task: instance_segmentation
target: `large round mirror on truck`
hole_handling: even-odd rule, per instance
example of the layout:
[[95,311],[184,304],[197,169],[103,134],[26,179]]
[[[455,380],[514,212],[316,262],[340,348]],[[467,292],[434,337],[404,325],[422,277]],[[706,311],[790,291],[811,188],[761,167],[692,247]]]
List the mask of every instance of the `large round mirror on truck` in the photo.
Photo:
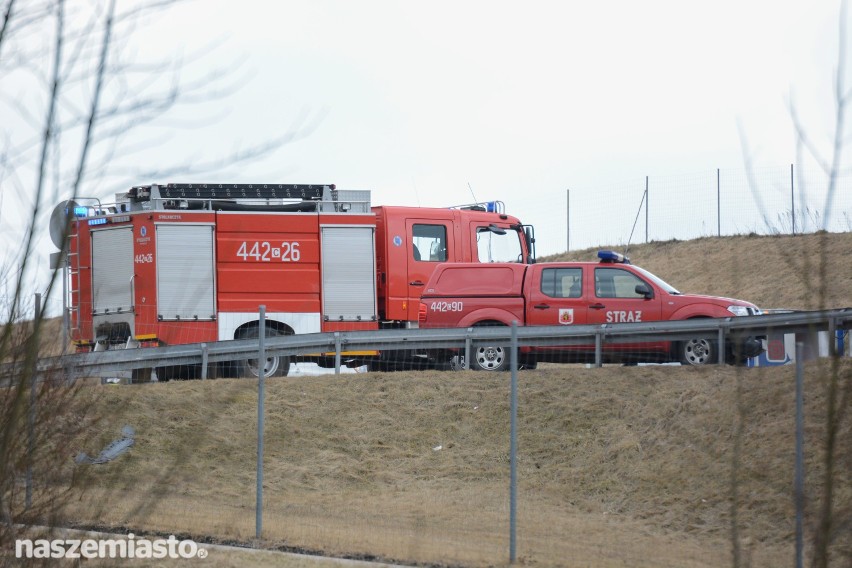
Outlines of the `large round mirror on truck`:
[[59,203],[52,211],[49,226],[49,233],[52,241],[59,250],[64,250],[64,243],[68,235],[70,222],[75,218],[75,209],[80,205],[72,200],[67,200]]

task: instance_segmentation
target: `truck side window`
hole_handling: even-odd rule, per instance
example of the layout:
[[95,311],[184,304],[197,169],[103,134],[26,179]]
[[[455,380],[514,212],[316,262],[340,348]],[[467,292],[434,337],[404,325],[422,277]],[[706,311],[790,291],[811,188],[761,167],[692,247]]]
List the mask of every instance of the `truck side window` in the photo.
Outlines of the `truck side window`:
[[498,234],[494,232],[487,227],[477,227],[476,232],[477,250],[478,261],[482,263],[505,262],[523,262],[522,251],[520,241],[520,233],[514,230],[505,230],[503,234]]
[[445,225],[413,224],[412,246],[414,259],[418,261],[437,262],[443,262],[447,261],[447,231]]
[[635,289],[636,285],[645,283],[643,280],[628,271],[616,268],[595,268],[595,282],[596,296],[600,298],[626,298],[630,299],[643,298],[642,294],[636,294]]
[[541,288],[542,293],[550,297],[559,298],[580,298],[582,294],[582,268],[549,268],[542,271]]

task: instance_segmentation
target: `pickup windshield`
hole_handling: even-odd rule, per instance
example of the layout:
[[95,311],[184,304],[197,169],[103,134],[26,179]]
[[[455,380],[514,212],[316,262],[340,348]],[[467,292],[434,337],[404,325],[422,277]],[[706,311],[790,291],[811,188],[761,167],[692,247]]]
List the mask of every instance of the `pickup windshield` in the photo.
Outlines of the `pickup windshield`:
[[478,227],[476,232],[478,260],[483,263],[506,262],[524,262],[520,239],[522,233],[509,229],[499,229],[495,232],[496,227]]
[[653,274],[637,266],[633,265],[634,269],[639,272],[648,279],[654,282],[657,286],[661,288],[670,294],[677,295],[682,294],[678,290],[660,278]]

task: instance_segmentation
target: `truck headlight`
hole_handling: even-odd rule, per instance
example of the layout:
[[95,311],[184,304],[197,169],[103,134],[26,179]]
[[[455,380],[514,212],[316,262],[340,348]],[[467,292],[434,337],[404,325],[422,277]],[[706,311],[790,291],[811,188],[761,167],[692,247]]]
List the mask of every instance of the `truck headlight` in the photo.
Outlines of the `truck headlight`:
[[735,305],[727,306],[727,310],[736,316],[745,316],[749,315],[749,311],[747,307]]

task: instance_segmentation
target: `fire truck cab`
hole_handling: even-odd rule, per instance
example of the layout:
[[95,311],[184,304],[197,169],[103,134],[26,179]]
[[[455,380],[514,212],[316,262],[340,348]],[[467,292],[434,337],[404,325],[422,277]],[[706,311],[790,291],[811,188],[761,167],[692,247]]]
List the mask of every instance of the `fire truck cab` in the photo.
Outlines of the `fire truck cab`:
[[[369,191],[338,190],[334,185],[254,184],[174,184],[137,186],[116,197],[116,204],[83,206],[67,201],[67,297],[71,336],[79,351],[207,342],[258,337],[258,306],[266,306],[266,335],[279,335],[417,326],[420,293],[439,262],[533,261],[533,230],[503,212],[500,202],[447,208],[371,207]],[[252,360],[236,362],[227,369],[238,376],[287,375],[289,359],[272,357],[261,364]],[[349,362],[357,364],[389,354],[355,353],[346,355]],[[325,365],[330,359],[320,354],[310,359]]]

